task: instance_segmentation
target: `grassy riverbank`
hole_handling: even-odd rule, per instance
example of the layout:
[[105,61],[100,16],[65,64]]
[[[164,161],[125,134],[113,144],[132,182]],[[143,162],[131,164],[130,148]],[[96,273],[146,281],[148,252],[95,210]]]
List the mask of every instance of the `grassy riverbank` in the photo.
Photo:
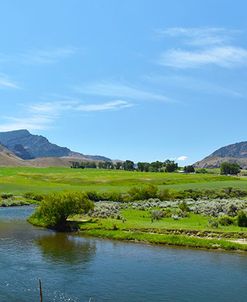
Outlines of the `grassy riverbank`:
[[211,217],[190,213],[187,217],[176,220],[172,218],[164,218],[154,221],[151,220],[149,211],[145,211],[132,209],[125,209],[120,211],[121,213],[121,219],[107,218],[96,218],[75,216],[74,219],[78,221],[82,220],[80,227],[82,234],[87,235],[111,239],[137,241],[154,244],[164,244],[181,246],[214,249],[237,250],[247,251],[247,244],[240,244],[234,241],[237,239],[242,239],[247,240],[247,229],[235,225],[225,226],[218,226],[217,229],[210,227],[208,223]]
[[[236,239],[246,239],[247,228],[238,226],[237,221],[238,212],[247,208],[242,206],[247,197],[247,178],[234,176],[221,176],[215,172],[204,174],[160,173],[128,171],[58,168],[0,168],[0,191],[2,195],[0,199],[0,206],[7,206],[34,203],[40,203],[46,195],[55,192],[85,192],[90,200],[96,202],[100,200],[108,200],[116,209],[100,213],[85,217],[75,217],[75,220],[85,220],[80,225],[81,231],[85,234],[123,240],[134,240],[152,243],[169,244],[196,247],[246,250],[246,245],[230,241]],[[28,220],[33,224],[46,227],[49,225],[40,217],[34,216]],[[219,221],[221,213],[226,216],[227,225],[222,225]],[[188,210],[179,207],[183,199],[188,205]],[[161,211],[162,217],[152,217],[152,212]],[[228,212],[231,206],[235,212]]]

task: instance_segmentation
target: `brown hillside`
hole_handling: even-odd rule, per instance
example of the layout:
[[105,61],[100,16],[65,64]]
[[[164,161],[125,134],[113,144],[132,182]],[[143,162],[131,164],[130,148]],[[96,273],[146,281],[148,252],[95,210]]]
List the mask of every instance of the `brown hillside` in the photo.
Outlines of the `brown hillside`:
[[0,146],[0,166],[29,166],[29,163],[24,160],[23,160],[18,157],[13,153],[9,150],[1,145]]

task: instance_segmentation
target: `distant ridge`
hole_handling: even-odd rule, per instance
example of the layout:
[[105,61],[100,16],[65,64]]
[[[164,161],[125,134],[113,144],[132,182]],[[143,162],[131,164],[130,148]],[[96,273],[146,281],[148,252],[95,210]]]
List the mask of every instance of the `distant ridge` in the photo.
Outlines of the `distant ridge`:
[[221,163],[224,162],[229,162],[238,163],[242,168],[246,169],[247,167],[247,143],[245,140],[244,142],[240,142],[222,147],[218,149],[208,156],[202,160],[195,163],[194,166],[198,168],[215,168],[220,167]]
[[[30,159],[30,164],[35,164],[35,159],[42,158],[42,160],[39,160],[39,164],[43,163],[45,166],[45,158],[49,159],[50,162],[59,163],[59,162],[68,164],[69,161],[77,159],[82,161],[84,160],[107,161],[112,159],[103,156],[97,155],[85,155],[81,153],[72,151],[66,147],[62,147],[52,143],[46,138],[44,136],[31,134],[28,130],[24,129],[20,129],[22,130],[17,130],[5,132],[0,132],[0,143],[2,147],[5,151],[13,155],[19,160],[29,161]],[[52,158],[64,158],[60,160],[52,160]],[[8,149],[10,151],[6,151]],[[23,163],[24,165],[27,163]]]

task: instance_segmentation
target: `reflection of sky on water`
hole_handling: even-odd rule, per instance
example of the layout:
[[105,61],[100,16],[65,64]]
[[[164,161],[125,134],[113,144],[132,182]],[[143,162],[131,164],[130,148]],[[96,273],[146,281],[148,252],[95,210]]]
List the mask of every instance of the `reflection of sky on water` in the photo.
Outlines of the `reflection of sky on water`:
[[[206,302],[210,301],[225,302],[236,301],[245,302],[247,294],[247,281],[246,277],[247,265],[247,257],[244,253],[238,254],[174,248],[127,243],[114,241],[80,237],[76,234],[70,234],[56,233],[52,231],[33,227],[25,222],[27,209],[1,209],[0,230],[0,301],[22,302],[39,300],[38,279],[42,280],[44,296],[44,301],[63,302],[67,301],[74,302],[94,301],[143,302],[155,301],[159,302],[168,301],[185,302],[189,301]],[[8,219],[3,219],[5,210]]]

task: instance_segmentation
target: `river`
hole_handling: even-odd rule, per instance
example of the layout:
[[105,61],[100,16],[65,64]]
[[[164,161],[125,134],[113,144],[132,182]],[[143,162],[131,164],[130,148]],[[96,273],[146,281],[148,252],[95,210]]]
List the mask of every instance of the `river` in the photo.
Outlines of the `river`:
[[171,248],[163,246],[154,246],[82,237],[77,234],[64,234],[33,227],[26,222],[26,218],[33,210],[29,207],[11,208],[0,208],[0,302],[6,302],[39,301],[38,279],[42,279],[43,295],[43,301],[116,301],[120,302],[181,301],[196,302],[205,301],[239,301],[247,301],[247,253],[242,254],[186,249]]

